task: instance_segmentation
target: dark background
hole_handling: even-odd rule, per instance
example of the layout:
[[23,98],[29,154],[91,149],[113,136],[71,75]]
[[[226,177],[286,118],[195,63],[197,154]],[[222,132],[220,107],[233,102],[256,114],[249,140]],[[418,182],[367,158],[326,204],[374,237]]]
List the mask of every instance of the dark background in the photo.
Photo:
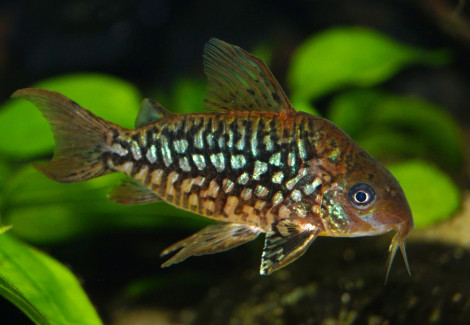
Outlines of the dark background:
[[123,78],[137,85],[144,93],[156,85],[164,86],[177,76],[183,74],[202,75],[202,48],[209,38],[216,37],[249,50],[262,41],[272,44],[274,49],[273,71],[281,83],[285,85],[285,73],[291,54],[304,39],[318,31],[337,25],[356,25],[372,27],[401,42],[430,49],[449,48],[455,57],[451,66],[432,71],[416,68],[404,72],[388,83],[398,92],[418,94],[446,107],[457,114],[467,116],[470,62],[467,58],[470,47],[470,28],[467,18],[470,10],[465,1],[442,0],[386,1],[363,0],[269,1],[230,0],[224,1],[117,0],[111,1],[74,0],[68,1],[4,1],[0,1],[0,101],[6,99],[12,91],[53,75],[78,71],[95,71],[109,73]]
[[[286,72],[293,51],[306,38],[317,32],[333,26],[368,26],[404,43],[429,49],[449,49],[454,57],[450,65],[433,69],[416,67],[404,70],[382,86],[395,93],[419,95],[446,108],[454,115],[467,135],[470,122],[470,56],[470,3],[447,0],[381,0],[253,1],[248,0],[208,1],[132,0],[13,1],[3,0],[0,4],[0,102],[5,101],[13,91],[52,76],[79,71],[105,72],[120,77],[133,83],[147,96],[157,87],[168,88],[174,79],[182,75],[203,76],[202,53],[204,44],[213,36],[249,50],[262,41],[273,45],[272,71],[284,87]],[[211,301],[210,285],[216,282],[230,282],[230,278],[249,268],[256,270],[262,242],[218,256],[191,260],[184,265],[178,266],[175,274],[164,276],[170,282],[158,285],[158,290],[141,299],[129,301],[122,292],[123,285],[134,279],[161,274],[158,252],[167,245],[189,234],[175,229],[173,233],[143,230],[83,239],[57,246],[41,248],[68,265],[83,281],[84,287],[106,323],[116,318],[116,310],[133,306],[158,306],[179,311],[199,305],[200,300]],[[9,320],[8,324],[25,324],[29,321],[6,301],[0,298],[0,311],[2,321]],[[323,112],[329,99],[325,98],[314,104]],[[327,242],[323,241],[315,251],[329,250]],[[365,238],[362,245],[376,241]],[[211,308],[203,303],[200,310]],[[347,239],[340,244],[348,245]]]

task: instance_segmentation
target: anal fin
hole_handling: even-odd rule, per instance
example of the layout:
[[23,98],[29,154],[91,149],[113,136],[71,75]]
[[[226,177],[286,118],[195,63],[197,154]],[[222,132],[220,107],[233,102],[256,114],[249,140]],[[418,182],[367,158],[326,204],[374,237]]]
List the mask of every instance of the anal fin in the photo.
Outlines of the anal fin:
[[297,222],[294,220],[284,219],[272,225],[271,230],[266,233],[265,244],[262,256],[262,260],[260,270],[260,275],[268,275],[292,262],[302,256],[316,237],[320,231],[320,229],[311,224],[306,223],[302,224]]
[[144,204],[162,201],[160,197],[142,184],[135,181],[131,179],[124,179],[108,196],[108,200],[120,204],[128,205],[137,204]]
[[173,264],[181,262],[191,256],[197,256],[222,252],[238,246],[255,239],[262,230],[256,227],[244,224],[226,223],[207,226],[207,227],[189,237],[178,242],[165,249],[160,256],[164,256],[175,251],[179,251],[174,256],[164,263],[163,262],[162,267],[167,267]]

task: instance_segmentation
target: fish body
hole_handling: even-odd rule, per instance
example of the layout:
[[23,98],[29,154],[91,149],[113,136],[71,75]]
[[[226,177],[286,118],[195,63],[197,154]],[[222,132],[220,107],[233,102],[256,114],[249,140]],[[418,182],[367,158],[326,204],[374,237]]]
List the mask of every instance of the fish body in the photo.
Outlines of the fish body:
[[197,114],[175,114],[168,111],[156,101],[149,99],[144,100],[133,131],[126,129],[97,117],[69,99],[55,92],[39,89],[22,89],[12,95],[30,100],[40,109],[51,125],[56,141],[54,157],[48,164],[35,167],[54,180],[65,182],[82,181],[113,172],[120,172],[130,176],[109,195],[110,200],[124,204],[135,204],[162,201],[220,222],[210,226],[166,249],[162,254],[176,253],[162,266],[167,266],[182,261],[188,257],[224,251],[254,239],[261,233],[266,233],[260,273],[269,274],[300,257],[317,236],[349,237],[377,235],[393,230],[398,231],[390,247],[389,270],[397,248],[401,248],[408,269],[403,240],[413,227],[411,212],[401,187],[388,170],[370,156],[340,129],[327,120],[301,112],[296,112],[277,82],[263,62],[240,48],[212,38],[205,48],[205,70],[209,80],[205,106],[213,112]]

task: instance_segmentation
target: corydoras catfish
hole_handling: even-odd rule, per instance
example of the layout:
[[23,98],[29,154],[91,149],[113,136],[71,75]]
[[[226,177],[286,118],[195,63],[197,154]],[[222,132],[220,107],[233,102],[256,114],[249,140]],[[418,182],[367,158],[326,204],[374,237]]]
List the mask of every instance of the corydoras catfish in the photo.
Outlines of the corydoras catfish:
[[266,233],[259,274],[267,275],[299,258],[318,236],[347,237],[380,235],[392,230],[396,232],[389,249],[387,277],[395,254],[399,246],[409,273],[405,250],[404,239],[413,228],[411,211],[399,183],[385,167],[374,159],[346,134],[328,120],[295,110],[273,75],[261,60],[240,48],[212,38],[204,48],[204,66],[208,79],[207,95],[204,103],[207,113],[187,114],[173,114],[153,99],[144,99],[133,130],[129,130],[100,118],[59,93],[41,89],[20,89],[11,97],[27,99],[38,107],[50,124],[56,144],[52,161],[34,166],[51,179],[61,182],[80,182],[114,172],[121,172],[129,177],[109,195],[110,200],[123,204],[139,204],[161,201],[218,221],[163,251],[162,255],[176,253],[162,266],[169,266],[190,257],[224,251],[253,240],[261,233]]

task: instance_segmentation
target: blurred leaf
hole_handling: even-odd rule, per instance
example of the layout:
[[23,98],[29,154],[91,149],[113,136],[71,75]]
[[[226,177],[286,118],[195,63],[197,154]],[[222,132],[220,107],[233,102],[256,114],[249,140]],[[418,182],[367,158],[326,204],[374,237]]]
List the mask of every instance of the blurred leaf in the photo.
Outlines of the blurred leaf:
[[146,95],[145,97],[149,97],[155,100],[163,106],[168,110],[172,112],[177,112],[175,108],[173,106],[171,92],[165,88],[166,89],[160,88],[155,88],[150,91],[150,95]]
[[315,109],[309,101],[305,101],[297,100],[298,101],[294,102],[291,103],[296,110],[296,111],[300,111],[320,117],[321,116],[319,112]]
[[405,66],[416,63],[431,65],[440,65],[446,63],[449,59],[449,55],[442,51],[427,51],[403,45],[375,31],[358,27],[343,27],[330,29],[315,35],[301,45],[295,52],[288,72],[290,88],[292,92],[292,98],[307,100],[315,99],[325,94],[346,86],[356,86],[365,87],[374,85],[389,78]]
[[53,181],[41,174],[30,166],[25,166],[10,177],[4,188],[4,204],[2,213],[6,222],[14,225],[13,232],[21,237],[37,243],[44,243],[60,241],[84,233],[101,225],[95,211],[102,202],[106,204],[105,193],[119,182],[118,174],[108,175],[88,182],[68,184],[64,184]]
[[206,112],[203,108],[203,103],[206,91],[206,80],[195,78],[182,77],[177,79],[172,83],[171,90],[158,88],[154,91],[152,96],[160,103],[169,110],[176,113],[185,113],[183,114]]
[[427,162],[415,160],[398,163],[389,166],[389,169],[398,180],[404,191],[412,211],[416,228],[422,228],[448,218],[460,207],[461,201],[459,190],[447,174]]
[[11,169],[9,165],[0,158],[0,224],[3,223],[2,212],[5,200],[3,195],[4,189],[5,184],[8,178],[11,174]]
[[88,181],[80,183],[67,184],[59,183],[49,179],[28,165],[13,175],[5,186],[3,198],[3,206],[0,212],[3,216],[4,222],[14,225],[12,232],[16,235],[31,242],[43,244],[57,242],[80,236],[94,234],[101,232],[108,232],[113,229],[128,229],[133,228],[144,229],[176,226],[194,228],[207,224],[207,220],[164,203],[158,203],[145,205],[123,206],[108,201],[106,197],[113,187],[119,183],[122,176],[117,173],[104,176]]
[[66,324],[102,324],[94,308],[91,304],[75,276],[64,266],[45,254],[36,250],[7,234],[2,234],[0,238],[0,293],[18,307],[33,321],[37,324],[61,325]]
[[385,129],[381,130],[374,129],[373,133],[366,132],[362,136],[358,137],[358,140],[364,149],[375,157],[380,157],[381,160],[386,161],[393,161],[400,157],[426,157],[426,145],[421,140],[416,138],[410,141],[410,136],[407,134],[402,134]]
[[12,227],[12,225],[3,225],[1,226],[0,227],[0,235],[5,233],[11,229]]
[[[57,91],[70,98],[97,115],[127,128],[132,128],[142,99],[138,91],[133,85],[115,77],[101,74],[84,73],[67,75],[48,79],[33,85],[32,87],[41,88]],[[39,155],[51,151],[54,143],[53,137],[46,120],[35,106],[25,100],[16,99],[8,101],[0,107],[0,135],[5,141],[0,142],[0,152],[14,157],[25,158]]]
[[377,106],[381,99],[387,95],[382,92],[375,90],[354,90],[345,92],[334,97],[328,111],[328,119],[338,126],[349,135],[354,138],[356,138],[369,127],[374,127],[375,116],[377,113]]
[[198,79],[184,78],[179,78],[173,85],[172,95],[173,97],[172,102],[174,111],[181,113],[193,113],[204,112],[203,108],[203,104],[206,92],[206,81]]
[[357,90],[338,95],[332,102],[328,118],[361,144],[373,155],[381,158],[422,157],[433,161],[446,168],[460,168],[462,163],[462,140],[459,126],[444,109],[418,98],[403,96],[395,96],[374,90]]
[[[2,184],[4,183],[6,179],[9,175],[9,171],[10,169],[7,163],[0,159],[0,184]],[[1,189],[1,185],[0,186]]]
[[122,175],[116,173],[97,178],[90,181],[66,184],[57,182],[50,179],[33,168],[32,166],[28,165],[19,170],[11,176],[9,180],[5,185],[4,196],[9,205],[5,208],[11,209],[17,206],[31,206],[48,204],[53,203],[77,203],[87,199],[87,206],[104,201],[106,202],[106,193],[116,185],[117,185],[122,177]]
[[19,207],[13,210],[7,217],[7,221],[14,225],[13,232],[16,236],[26,240],[31,243],[40,244],[45,244],[57,242],[76,237],[78,235],[87,233],[86,221],[88,217],[84,218],[70,208],[72,207],[57,202],[56,204],[43,206],[33,206]]
[[426,156],[442,166],[453,168],[460,168],[462,163],[462,140],[459,127],[452,117],[447,112],[440,108],[423,100],[409,97],[399,97],[391,96],[384,99],[377,111],[377,123],[380,125],[390,124],[401,130],[410,130],[410,142],[415,137],[420,140],[425,144],[425,148]]

